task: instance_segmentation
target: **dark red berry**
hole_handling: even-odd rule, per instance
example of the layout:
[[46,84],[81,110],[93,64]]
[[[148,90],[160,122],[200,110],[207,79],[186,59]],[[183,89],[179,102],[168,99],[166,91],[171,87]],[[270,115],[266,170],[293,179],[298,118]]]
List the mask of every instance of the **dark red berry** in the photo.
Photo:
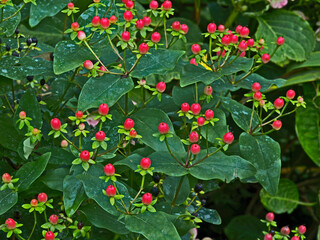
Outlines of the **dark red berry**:
[[95,28],[96,27],[100,25],[100,17],[98,16],[94,16],[92,20],[92,24]]
[[85,39],[86,38],[86,34],[82,31],[78,31],[77,34],[77,38],[81,41]]
[[303,234],[301,235],[305,234],[306,230],[306,227],[304,225],[300,225],[298,228],[298,230],[299,234]]
[[81,152],[80,155],[80,159],[84,162],[88,162],[90,158],[90,154],[89,151],[85,150]]
[[268,233],[268,235],[267,233],[264,237],[264,240],[272,240],[273,238],[273,236],[272,235]]
[[117,17],[113,15],[110,17],[110,23],[112,23],[112,24],[117,22]]
[[141,30],[142,29],[144,28],[144,23],[142,19],[140,19],[136,21],[136,25],[135,26],[136,28]]
[[96,140],[102,142],[100,141],[104,141],[106,136],[104,132],[102,131],[98,131],[95,136]]
[[132,138],[135,138],[137,136],[137,132],[133,129],[129,132],[129,136]]
[[238,42],[238,36],[237,35],[234,35],[230,36],[231,43],[232,43],[234,44]]
[[69,10],[75,9],[74,8],[74,4],[71,2],[69,2],[67,6]]
[[145,205],[150,205],[152,202],[152,194],[148,193],[145,193],[142,197],[142,203]]
[[57,224],[59,219],[57,215],[54,214],[50,216],[49,219],[50,223],[54,225],[56,225]]
[[274,220],[274,216],[275,217],[273,212],[268,212],[270,213],[267,213],[265,218],[266,218],[267,221],[272,222]]
[[262,95],[261,92],[255,92],[253,98],[258,101],[259,101],[262,99]]
[[239,43],[238,48],[241,52],[246,51],[247,47],[247,42],[243,40]]
[[104,171],[105,175],[109,177],[114,175],[115,174],[115,170],[114,166],[110,163],[106,165],[105,164]]
[[101,18],[100,22],[100,26],[104,29],[105,29],[109,28],[110,24],[109,19],[107,18]]
[[79,25],[78,22],[74,22],[71,24],[71,28],[73,31],[77,31],[79,29]]
[[224,35],[221,40],[221,43],[226,46],[228,46],[231,42],[230,36],[228,35]]
[[285,236],[289,235],[290,233],[290,228],[287,226],[285,226],[281,228],[280,233]]
[[57,118],[51,119],[51,120],[50,124],[51,122],[51,127],[52,129],[58,131],[56,130],[60,130],[61,124],[60,120]]
[[55,236],[53,232],[49,231],[48,230],[45,234],[45,240],[54,240],[55,238]]
[[127,9],[133,9],[134,7],[134,2],[130,0],[128,0],[125,5]]
[[194,115],[197,115],[201,112],[201,108],[200,104],[196,103],[195,103],[191,105],[191,110]]
[[32,207],[36,207],[38,204],[38,203],[37,199],[32,199],[30,203],[30,204]]
[[214,111],[211,110],[211,109],[207,109],[209,110],[206,110],[205,115],[206,120],[210,120],[213,119],[214,115]]
[[78,119],[82,119],[83,115],[83,112],[81,111],[77,111],[76,114],[76,118]]
[[223,25],[219,25],[218,28],[219,33],[220,32],[224,32],[225,30],[225,26]]
[[261,90],[261,86],[260,83],[256,82],[253,83],[251,88],[253,92],[259,92]]
[[163,93],[165,91],[166,87],[166,86],[165,82],[159,82],[158,84],[157,82],[156,88],[158,92]]
[[106,195],[109,197],[114,197],[116,194],[116,189],[113,185],[109,185],[106,190]]
[[198,142],[199,138],[199,134],[195,131],[194,131],[190,133],[189,137],[189,141],[192,143]]
[[247,43],[249,47],[253,47],[254,43],[255,43],[254,39],[249,39],[247,42]]
[[242,28],[242,27],[243,26],[239,25],[237,26],[235,31],[237,32],[235,33],[240,33],[240,32]]
[[194,155],[195,155],[199,154],[201,149],[199,145],[197,144],[192,144],[190,150],[190,152]]
[[168,0],[166,0],[166,2],[165,0],[161,6],[163,7],[163,9],[167,11],[171,9],[172,7],[172,2]]
[[198,66],[198,63],[197,63],[195,58],[191,58],[190,60],[190,64],[192,64],[196,66]]
[[294,236],[290,239],[293,240],[300,240],[300,238],[298,236]]
[[124,123],[124,128],[125,130],[129,130],[133,128],[135,124],[134,120],[133,120],[129,118],[127,118]]
[[168,124],[167,124],[163,122],[161,122],[158,127],[158,130],[160,134],[167,134],[169,132],[169,128]]
[[146,170],[147,168],[148,170],[151,165],[151,161],[150,158],[142,158],[140,162],[140,164],[141,168]]
[[39,193],[38,196],[38,201],[41,202],[47,202],[48,198],[47,194],[45,193]]
[[108,114],[109,110],[109,108],[107,104],[105,103],[100,105],[98,110],[99,114],[104,116]]
[[280,98],[277,98],[274,102],[274,107],[277,109],[281,109],[284,105],[284,100]]
[[86,60],[83,64],[84,68],[88,69],[89,70],[93,69],[93,65],[92,61],[88,60]]
[[275,120],[272,124],[273,129],[278,130],[280,130],[282,126],[282,124],[281,120]]
[[16,227],[16,222],[11,218],[7,218],[9,219],[6,219],[5,223],[7,226],[6,227],[11,230],[15,229]]
[[227,144],[231,144],[234,140],[234,134],[233,136],[232,132],[230,132],[226,133],[223,137],[223,142]]
[[188,25],[184,24],[181,25],[181,29],[185,35],[186,34],[187,34],[189,30],[189,29]]
[[240,36],[243,37],[247,37],[249,34],[249,29],[246,27],[242,27],[240,32]]

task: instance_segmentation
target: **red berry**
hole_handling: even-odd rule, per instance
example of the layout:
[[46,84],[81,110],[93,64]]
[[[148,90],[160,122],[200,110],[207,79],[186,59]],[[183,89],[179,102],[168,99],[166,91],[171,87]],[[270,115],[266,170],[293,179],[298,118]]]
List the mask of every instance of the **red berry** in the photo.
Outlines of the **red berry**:
[[47,202],[48,198],[47,194],[45,193],[39,193],[38,196],[38,201],[41,202]]
[[198,63],[197,63],[195,58],[191,58],[190,60],[190,64],[192,64],[196,66],[198,66]]
[[241,52],[246,51],[247,47],[247,42],[244,40],[243,40],[239,43],[238,48]]
[[172,7],[172,2],[168,0],[167,0],[165,1],[164,1],[162,5],[163,9],[167,11],[171,9]]
[[151,36],[151,41],[155,43],[158,43],[161,39],[161,34],[157,32],[154,32]]
[[251,88],[253,92],[257,92],[260,91],[261,87],[260,83],[256,82],[253,83]]
[[294,98],[295,96],[295,91],[291,89],[289,89],[286,94],[286,97],[290,100]]
[[149,26],[151,23],[151,18],[147,16],[144,16],[146,17],[142,17],[144,18],[142,19],[144,23],[144,26]]
[[199,117],[197,120],[198,127],[199,126],[203,126],[205,122],[205,119],[203,117]]
[[159,82],[158,84],[157,82],[156,88],[158,92],[162,93],[166,90],[166,86],[165,82]]
[[283,37],[279,37],[277,40],[277,45],[281,46],[282,45],[284,44],[285,40]]
[[[220,57],[224,58],[225,56],[225,50],[222,51],[222,56]],[[216,53],[217,55],[218,56],[219,56],[221,52],[220,50]]]
[[193,44],[191,48],[192,53],[196,55],[200,53],[201,49],[201,48],[199,44]]
[[235,33],[240,33],[242,28],[244,28],[240,25],[237,26],[235,31],[237,32]]
[[245,51],[241,52],[242,53],[238,56],[241,57],[245,57],[246,52]]
[[124,31],[121,36],[121,38],[124,42],[128,42],[130,39],[130,33],[128,31]]
[[11,177],[8,173],[4,173],[2,176],[2,181],[5,183],[10,183],[11,181]]
[[243,37],[247,37],[249,34],[249,29],[246,27],[242,27],[240,32],[240,36]]
[[141,30],[142,29],[144,28],[144,23],[142,19],[140,19],[136,21],[136,25],[135,26],[136,28]]
[[143,55],[147,53],[149,49],[149,46],[145,43],[141,43],[139,46],[139,53]]
[[181,26],[181,30],[185,33],[183,34],[187,34],[189,30],[189,28],[186,24],[182,24]]
[[38,203],[37,199],[32,199],[30,203],[30,204],[32,207],[36,207],[38,204]]
[[140,164],[141,168],[145,170],[149,169],[150,165],[151,167],[151,162],[150,158],[142,158],[140,162]]
[[273,212],[268,212],[270,213],[267,213],[265,217],[267,221],[271,222],[275,219],[273,218],[275,217]]
[[300,238],[298,236],[294,236],[290,239],[293,240],[300,240]]
[[204,89],[204,94],[208,96],[212,95],[213,90],[211,86],[206,86]]
[[267,233],[264,237],[264,240],[272,240],[273,238],[273,236],[272,235],[268,233],[268,235]]
[[100,17],[98,16],[94,16],[92,20],[92,24],[95,28],[96,27],[100,25]]
[[282,227],[280,231],[282,235],[286,236],[290,234],[290,228],[287,226],[283,226],[285,227]]
[[109,185],[106,190],[106,195],[109,197],[114,197],[116,194],[116,189],[113,185]]
[[230,44],[231,40],[229,35],[224,35],[221,40],[221,43],[226,46],[228,46]]
[[99,114],[104,116],[108,114],[109,110],[109,108],[107,104],[105,103],[100,105],[98,110]]
[[50,223],[54,225],[56,225],[57,224],[59,219],[57,215],[54,214],[50,216],[49,219]]
[[199,136],[197,132],[195,131],[194,131],[190,133],[189,137],[189,141],[192,143],[198,142],[199,138]]
[[81,152],[80,155],[80,159],[84,162],[88,162],[90,158],[90,154],[89,151],[85,150]]
[[55,238],[55,236],[53,232],[49,231],[48,230],[45,234],[45,240],[54,240]]
[[234,35],[230,36],[231,43],[235,44],[236,43],[238,42],[238,36]]
[[209,23],[207,27],[207,31],[210,33],[214,33],[216,31],[216,27],[217,28],[215,23]]
[[22,110],[19,114],[19,118],[22,120],[24,120],[26,117],[26,113],[23,111]]
[[129,118],[127,118],[124,123],[124,128],[125,130],[129,130],[133,128],[135,124],[134,122],[135,121]]
[[105,72],[106,73],[107,72],[105,68],[102,66],[100,66],[98,74],[99,76],[103,76]]
[[199,145],[197,144],[192,144],[190,150],[193,155],[195,155],[199,154],[201,149]]
[[231,144],[234,140],[234,134],[233,136],[232,132],[227,132],[223,137],[223,142],[227,144]]
[[39,134],[39,130],[36,128],[35,127],[32,131],[32,135],[35,136],[37,136]]
[[71,25],[71,28],[73,31],[77,31],[79,28],[79,24],[77,22],[73,22]]
[[306,230],[306,227],[304,225],[300,225],[298,228],[298,230],[299,234],[303,234],[301,235],[305,234]]
[[126,19],[124,20],[128,22],[132,20],[133,19],[133,15],[131,11],[125,11],[123,15],[123,18]]
[[214,111],[210,110],[212,109],[207,109],[209,110],[206,110],[205,114],[205,118],[208,120],[209,120],[213,119],[214,115]]
[[93,65],[92,61],[88,60],[86,60],[83,64],[84,68],[88,69],[89,70],[93,69]]
[[110,24],[109,19],[107,18],[101,18],[100,23],[101,27],[104,29],[105,29],[109,28]]
[[181,107],[181,111],[185,113],[187,113],[189,110],[189,104],[187,103],[182,103]]
[[93,0],[93,2],[98,3],[101,1],[99,0]]
[[16,223],[12,218],[8,218],[5,222],[5,223],[7,226],[6,227],[11,230],[16,228]]
[[255,43],[254,40],[255,39],[249,39],[247,42],[247,43],[249,47],[253,47],[254,43]]
[[77,111],[76,114],[76,118],[78,119],[82,119],[83,115],[83,112],[81,111]]
[[95,136],[96,140],[102,142],[100,141],[104,141],[106,136],[104,132],[102,131],[98,131]]
[[60,130],[61,124],[60,120],[58,118],[54,118],[53,120],[52,118],[50,124],[51,122],[51,128],[54,130]]
[[219,33],[220,32],[224,32],[225,30],[225,26],[223,25],[219,25],[218,28]]
[[159,5],[157,1],[153,0],[152,0],[149,5],[149,8],[153,10],[156,10],[157,9]]
[[280,98],[277,98],[274,102],[274,107],[277,109],[281,109],[284,105],[284,100]]
[[263,54],[261,57],[262,62],[265,64],[269,62],[270,60],[270,55],[268,54]]
[[62,140],[61,143],[61,147],[63,148],[67,148],[68,146],[68,142],[66,140]]
[[200,104],[196,103],[195,103],[191,105],[191,110],[194,115],[198,115],[200,113],[201,109],[201,108]]
[[158,127],[158,130],[160,134],[167,134],[169,132],[169,128],[168,124],[167,124],[163,122],[161,122]]
[[125,5],[127,9],[133,9],[134,7],[134,2],[130,0],[128,1],[127,1]]
[[142,197],[142,203],[145,205],[150,205],[152,202],[152,194],[148,193],[145,193]]
[[74,4],[71,2],[69,2],[67,6],[69,10],[75,9],[74,8]]
[[112,24],[117,22],[117,17],[113,15],[110,17],[110,23],[112,23]]
[[106,165],[105,164],[104,171],[105,175],[109,177],[114,175],[115,174],[115,170],[114,166],[110,163]]
[[253,98],[258,101],[259,101],[262,99],[262,95],[261,92],[255,92]]
[[122,3],[125,4],[126,4],[128,0],[122,0]]
[[132,138],[135,138],[137,135],[137,133],[134,129],[129,132],[129,136]]
[[179,31],[181,27],[181,25],[179,21],[176,21],[172,23],[172,29],[175,31]]

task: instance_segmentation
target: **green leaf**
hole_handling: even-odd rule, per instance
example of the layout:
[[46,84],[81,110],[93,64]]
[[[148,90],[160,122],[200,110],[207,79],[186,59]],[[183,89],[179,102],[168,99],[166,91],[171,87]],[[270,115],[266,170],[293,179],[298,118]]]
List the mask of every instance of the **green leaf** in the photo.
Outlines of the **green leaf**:
[[80,210],[95,227],[99,228],[103,228],[111,231],[118,234],[128,234],[129,232],[125,227],[124,219],[118,220],[118,218],[114,216],[103,210],[100,206],[95,203],[92,203],[80,208]]
[[264,38],[268,46],[268,53],[271,54],[276,46],[275,42],[279,36],[283,36],[285,40],[285,44],[279,48],[275,55],[270,60],[278,64],[288,60],[302,61],[308,58],[315,46],[315,38],[314,33],[308,23],[295,13],[288,11],[282,10],[278,10],[264,15],[258,18],[259,26],[257,30],[256,35],[257,39]]
[[199,66],[195,66],[191,64],[186,64],[186,65],[183,69],[182,73],[180,77],[180,86],[183,87],[193,84],[197,82],[202,82],[207,85],[208,85],[222,77],[221,73],[219,72],[214,72],[206,69],[200,65]]
[[13,84],[13,80],[2,76],[0,76],[0,95],[3,95],[9,93],[12,89]]
[[299,200],[299,194],[298,189],[294,182],[293,182],[288,179],[281,179],[279,183],[278,191],[275,195],[271,195],[267,193],[264,189],[261,189],[260,194],[260,198],[262,203],[265,207],[267,209],[277,214],[281,214],[287,212],[288,214],[292,213],[294,209],[298,206]]
[[44,1],[37,1],[37,5],[31,4],[30,13],[29,24],[31,27],[35,27],[41,20],[47,17],[51,17],[55,15],[60,12],[63,8],[67,6],[69,0],[48,0]]
[[[8,36],[13,35],[17,27],[20,22],[21,18],[21,13],[19,12],[18,14],[11,18],[5,21],[1,21],[0,25],[1,33],[6,35]],[[18,6],[14,5],[14,6],[5,5],[2,9],[1,7],[1,11],[3,11],[3,19],[5,19],[15,14],[18,9]]]
[[79,97],[78,106],[78,110],[84,111],[90,108],[98,108],[101,103],[107,103],[110,107],[114,105],[120,98],[122,96],[131,90],[134,86],[132,79],[130,77],[126,78],[122,78],[117,75],[113,75],[105,74],[101,77],[97,78],[90,78],[83,87]]
[[[165,142],[160,142],[159,138],[152,136],[153,134],[158,132],[158,127],[159,123],[164,122],[168,124],[170,132],[174,133],[174,129],[172,124],[168,116],[162,111],[158,109],[144,108],[132,115],[132,118],[135,122],[135,128],[139,135],[143,136],[142,137],[141,141],[156,151],[167,151],[167,148]],[[168,139],[169,146],[173,152],[185,152],[183,145],[178,136],[174,134],[173,137]]]
[[62,165],[71,165],[73,160],[75,159],[75,156],[69,151],[59,147],[49,146],[45,147],[42,147],[37,149],[37,152],[44,153],[51,151],[50,152],[52,153],[50,158],[49,160],[49,164]]
[[4,214],[5,213],[10,209],[17,203],[18,199],[18,193],[8,188],[0,192],[0,215]]
[[163,190],[165,199],[169,202],[173,202],[174,198],[175,198],[176,192],[180,183],[181,180],[182,182],[178,196],[175,203],[177,205],[179,205],[185,202],[190,193],[190,187],[188,178],[183,176],[181,177],[173,177],[169,176],[164,179],[163,186]]
[[232,61],[234,57],[231,57],[229,61],[226,64],[220,71],[221,75],[225,76],[228,75],[242,71],[246,73],[252,68],[253,64],[253,58],[237,58],[234,62],[229,65],[227,64]]
[[198,216],[204,221],[212,224],[219,225],[221,224],[221,220],[220,216],[216,210],[212,209],[210,209],[202,207],[197,213],[199,214]]
[[25,159],[29,159],[28,158],[34,149],[34,147],[35,147],[37,143],[31,143],[31,142],[30,138],[27,138],[23,143],[23,150]]
[[[41,179],[41,181],[49,187],[49,188],[63,192],[63,185],[64,179],[69,173],[69,168],[57,168],[48,173],[44,176]],[[50,164],[50,159],[49,162]]]
[[15,124],[15,120],[14,122],[13,119],[4,114],[1,114],[0,119],[0,133],[1,131],[0,138],[0,145],[2,145],[4,147],[13,151],[18,151],[19,145],[20,143],[23,139],[21,135],[20,136],[14,125]]
[[317,81],[320,77],[320,69],[318,68],[310,70],[298,71],[298,72],[293,74],[289,77],[288,78],[284,86],[286,87],[303,83]]
[[305,61],[301,63],[295,64],[290,67],[288,67],[288,71],[291,71],[297,69],[303,68],[316,67],[320,67],[320,51],[316,51],[318,52],[312,52],[308,59]]
[[281,165],[280,152],[280,147],[278,143],[268,136],[264,135],[254,137],[246,133],[242,133],[239,140],[240,146],[241,156],[243,157],[254,165],[257,171],[255,177],[263,187],[269,194],[274,194],[278,191],[278,187],[280,176]]
[[142,234],[146,239],[151,240],[179,240],[181,239],[174,226],[166,217],[164,213],[160,212],[150,213],[152,212],[147,212],[137,215],[126,215],[125,220],[126,227],[129,231]]
[[225,230],[225,232],[229,240],[257,240],[258,236],[262,240],[264,236],[262,232],[267,230],[267,229],[264,223],[263,223],[258,219],[252,216],[248,215],[242,215],[234,218],[233,218],[227,226]]
[[44,171],[50,158],[51,154],[49,151],[41,156],[35,161],[24,164],[17,172],[15,177],[19,179],[17,187],[18,187],[18,191],[21,192],[27,190],[34,181],[37,180]]

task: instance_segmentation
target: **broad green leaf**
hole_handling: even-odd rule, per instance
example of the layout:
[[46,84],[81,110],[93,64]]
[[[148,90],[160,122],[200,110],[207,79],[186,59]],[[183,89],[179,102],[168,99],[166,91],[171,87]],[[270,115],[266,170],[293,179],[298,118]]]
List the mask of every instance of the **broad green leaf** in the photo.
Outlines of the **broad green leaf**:
[[37,143],[31,143],[31,142],[30,138],[27,138],[27,139],[23,141],[23,151],[24,155],[23,155],[25,159],[29,159],[28,158],[31,154],[34,149],[34,147],[35,147]]
[[[251,177],[255,175],[256,171],[253,165],[248,161],[238,156],[234,155],[228,156],[220,151],[205,159],[201,162],[190,168],[190,174],[195,177],[199,179],[204,180],[219,179],[223,181],[229,182],[237,178],[244,180]],[[196,161],[193,161],[193,164],[198,161],[203,159],[206,155],[206,150],[202,150],[197,156]],[[213,148],[209,148],[209,153],[213,152],[217,149]]]
[[280,154],[280,148],[279,143],[275,141],[270,137],[265,135],[259,136],[254,137],[246,133],[242,133],[239,140],[240,146],[241,156],[253,164],[257,171],[255,177],[263,187],[269,194],[275,194],[278,190],[278,186],[280,178],[281,163]]
[[213,209],[210,209],[203,207],[197,212],[199,214],[199,218],[200,218],[204,221],[212,224],[219,225],[221,224],[221,220],[220,216],[217,211]]
[[122,78],[117,75],[113,75],[105,74],[101,77],[97,78],[90,78],[83,87],[79,97],[78,105],[78,109],[84,111],[90,108],[98,108],[101,103],[107,103],[110,107],[114,105],[120,98],[122,96],[126,93],[130,91],[134,86],[132,79],[130,77],[126,78]]
[[278,191],[275,195],[271,195],[267,193],[264,189],[261,189],[260,193],[260,197],[261,201],[265,208],[277,214],[281,214],[286,212],[289,214],[298,206],[299,200],[299,194],[298,189],[294,182],[293,182],[288,179],[281,179],[279,183]]
[[0,191],[0,215],[4,214],[5,213],[10,209],[17,203],[18,199],[18,193],[8,188],[4,189],[6,190]]
[[166,217],[164,213],[160,212],[150,213],[152,212],[147,212],[137,215],[126,215],[125,220],[126,227],[129,231],[142,234],[146,239],[151,240],[179,240],[181,239],[174,226]]
[[180,177],[174,177],[168,176],[164,179],[163,186],[163,190],[166,201],[171,202],[175,199],[176,193],[181,181],[182,181],[180,189],[177,198],[175,202],[176,205],[179,205],[185,202],[190,193],[190,187],[188,178],[184,176]]
[[292,65],[291,67],[288,67],[288,71],[291,71],[296,69],[312,67],[320,67],[320,51],[316,51],[318,52],[312,52],[308,59],[305,61],[301,63]]
[[253,64],[253,58],[244,58],[246,57],[241,58],[237,58],[233,63],[229,64],[233,59],[233,57],[231,57],[229,61],[225,64],[220,71],[221,75],[225,76],[228,75],[242,71],[246,73],[252,68]]
[[296,73],[295,73],[289,77],[288,78],[284,86],[290,86],[299,84],[309,82],[317,81],[320,77],[320,68],[314,68],[316,69],[300,71]]
[[29,23],[31,27],[35,27],[41,20],[47,17],[51,17],[55,15],[60,12],[63,8],[67,6],[69,0],[47,0],[43,1],[37,1],[37,5],[31,4],[30,13]]
[[18,148],[20,143],[23,139],[19,133],[16,129],[14,125],[15,125],[15,123],[12,118],[11,118],[4,114],[1,114],[0,119],[0,133],[1,131],[0,138],[0,145],[2,145],[4,147],[13,151],[18,151]]
[[45,153],[50,151],[52,154],[49,160],[48,164],[63,165],[71,165],[73,160],[75,159],[75,156],[69,151],[61,148],[61,147],[48,146],[46,147],[38,148],[36,152]]
[[248,215],[243,215],[233,218],[227,226],[225,230],[225,234],[226,234],[229,240],[257,240],[258,236],[262,240],[264,236],[262,232],[267,230],[267,229],[264,223],[263,223],[258,219],[252,216]]
[[4,17],[0,19],[6,20],[5,21],[1,21],[0,25],[1,33],[6,35],[8,36],[12,35],[15,31],[17,27],[20,22],[21,18],[21,13],[19,12],[13,17],[7,20],[5,19],[11,17],[12,15],[16,13],[19,8],[17,5],[12,6],[6,5],[2,8],[1,7],[1,11],[3,11],[3,15],[2,14],[0,15]]
[[118,234],[128,234],[129,232],[125,227],[124,219],[118,220],[115,216],[110,214],[102,209],[100,206],[95,203],[92,203],[87,205],[80,208],[80,210],[95,227],[107,229]]
[[13,84],[13,80],[12,79],[1,76],[0,77],[0,95],[3,95],[9,93],[12,89]]
[[315,46],[315,38],[314,33],[308,23],[295,13],[288,11],[282,10],[278,10],[264,15],[258,18],[259,25],[256,34],[257,39],[263,38],[266,42],[268,47],[268,53],[270,54],[275,50],[276,46],[275,42],[279,36],[283,36],[285,40],[285,44],[279,48],[275,55],[270,60],[278,64],[289,60],[302,61],[308,58]]
[[182,71],[180,78],[180,86],[183,87],[193,84],[197,82],[202,82],[207,85],[208,85],[222,77],[221,73],[220,72],[216,72],[210,71],[199,65],[200,66],[195,66],[191,64],[186,64]]
[[158,109],[144,108],[132,115],[132,117],[135,122],[135,128],[138,134],[142,136],[141,141],[156,151],[168,151],[165,142],[161,142],[158,137],[154,137],[153,134],[158,132],[158,125],[162,122],[167,123],[169,127],[169,131],[173,133],[173,137],[168,139],[168,143],[170,147],[172,152],[185,152],[184,148],[180,139],[177,135],[175,135],[173,126],[168,116],[162,111]]
[[44,171],[50,158],[51,154],[49,151],[41,156],[35,161],[30,162],[23,165],[17,172],[15,177],[20,179],[19,180],[17,186],[18,187],[18,191],[21,192],[27,190],[33,182],[39,178]]
[[[48,173],[44,176],[41,179],[41,181],[49,187],[49,188],[63,192],[63,183],[64,179],[69,173],[69,168],[57,168]],[[50,164],[50,159],[49,162]]]

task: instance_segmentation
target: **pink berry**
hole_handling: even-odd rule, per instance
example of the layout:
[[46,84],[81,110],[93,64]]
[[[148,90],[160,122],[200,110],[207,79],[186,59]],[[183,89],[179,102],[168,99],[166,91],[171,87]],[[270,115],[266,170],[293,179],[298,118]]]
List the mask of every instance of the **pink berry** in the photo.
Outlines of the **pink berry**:
[[81,161],[86,162],[88,162],[90,158],[90,154],[89,151],[85,150],[80,153],[80,157]]
[[130,33],[128,31],[124,31],[121,36],[122,41],[127,42],[130,40]]
[[256,82],[253,83],[251,88],[253,92],[257,92],[261,90],[261,86],[260,83]]
[[32,207],[36,207],[38,204],[38,203],[37,199],[32,199],[30,203],[30,204]]
[[83,64],[84,68],[88,69],[89,70],[93,69],[93,65],[92,61],[88,60],[86,60]]
[[74,4],[71,2],[69,2],[67,6],[69,10],[73,10],[74,8]]
[[140,162],[140,164],[141,168],[145,170],[149,169],[151,165],[151,161],[150,158],[142,158]]
[[295,96],[295,91],[291,89],[289,89],[286,94],[286,97],[290,100],[294,98]]
[[226,46],[228,46],[230,44],[231,40],[229,35],[224,35],[221,40],[221,43]]
[[117,22],[117,17],[113,15],[110,17],[110,23],[112,23],[112,24]]
[[237,26],[235,31],[237,32],[235,33],[240,33],[242,28],[244,28],[240,25]]
[[277,98],[274,102],[274,107],[277,109],[281,109],[284,105],[284,100],[280,98]]
[[103,131],[98,131],[95,136],[95,139],[100,142],[105,140],[106,135],[105,134]]
[[157,9],[159,5],[157,1],[153,0],[152,0],[149,5],[149,8],[153,10],[156,10]]
[[254,99],[258,101],[260,101],[262,99],[262,95],[261,92],[255,92],[253,96]]
[[166,86],[165,82],[159,82],[158,84],[157,82],[156,88],[158,92],[162,93],[166,90]]
[[167,11],[171,9],[172,7],[172,2],[168,0],[164,1],[162,5],[163,9],[163,10]]
[[109,185],[106,190],[106,195],[109,197],[114,197],[116,194],[116,189],[113,185]]
[[150,205],[152,202],[152,194],[148,193],[145,193],[142,197],[142,203],[145,205]]
[[243,40],[239,43],[238,48],[241,52],[246,51],[247,47],[247,42]]
[[187,34],[189,30],[189,28],[186,24],[182,24],[181,26],[181,30],[185,33],[183,34]]
[[231,144],[234,140],[234,134],[233,136],[232,132],[227,132],[223,137],[223,142],[227,144]]
[[304,225],[300,225],[298,228],[298,230],[299,234],[303,234],[301,235],[305,234],[306,230],[306,227]]
[[[222,56],[221,57],[224,58],[225,56],[225,50],[222,51]],[[220,50],[216,53],[218,57],[219,56],[220,56],[221,50]]]
[[103,76],[107,71],[105,70],[107,69],[102,66],[100,66],[99,69],[98,75],[101,76]]
[[273,218],[275,217],[273,212],[268,212],[270,213],[267,213],[265,217],[267,221],[271,222],[275,219]]
[[189,110],[189,104],[187,103],[182,103],[181,107],[181,111],[185,113],[187,113]]
[[96,27],[100,25],[100,17],[98,16],[94,16],[92,20],[92,24],[95,28]]
[[57,224],[59,219],[57,215],[54,214],[50,216],[49,219],[50,223],[54,225],[56,225]]
[[270,60],[270,55],[268,54],[263,54],[261,57],[262,62],[265,64],[269,62]]
[[79,130],[82,131],[85,129],[85,125],[86,124],[82,123],[80,124],[79,125]]
[[71,24],[71,28],[73,31],[77,31],[79,29],[79,25],[78,22],[74,22]]
[[238,36],[234,35],[230,36],[231,43],[235,44],[236,43],[238,42]]
[[218,28],[219,33],[220,32],[224,32],[225,30],[225,26],[223,25],[219,25]]
[[280,233],[285,236],[289,235],[290,233],[290,228],[287,226],[285,226],[281,228]]
[[4,173],[2,176],[2,181],[5,183],[10,183],[11,181],[11,177],[8,173]]
[[265,101],[264,100],[260,100],[259,103],[259,104],[262,108],[265,104]]
[[22,120],[24,120],[26,117],[26,113],[23,111],[22,110],[19,114],[19,118]]
[[290,239],[293,240],[300,240],[300,238],[298,236],[294,236]]
[[127,10],[127,11],[124,12],[123,17],[125,20],[126,21],[128,22],[132,20],[133,19],[133,15],[132,12]]
[[247,42],[247,43],[249,47],[253,47],[254,43],[255,43],[254,39],[249,39]]
[[125,130],[129,130],[133,128],[135,124],[134,120],[133,120],[129,118],[127,118],[124,123],[124,128]]
[[249,34],[249,29],[246,27],[242,27],[240,32],[240,36],[243,37],[247,37]]
[[301,103],[305,102],[304,101],[303,97],[299,96],[298,98],[298,102]]
[[16,223],[12,218],[8,218],[5,222],[5,223],[7,226],[6,227],[10,230],[12,230],[16,228]]
[[145,43],[141,43],[139,46],[139,53],[142,55],[146,54],[146,52],[147,54],[149,50],[149,46]]
[[268,235],[267,233],[264,237],[264,240],[272,240],[273,238],[273,236],[272,235],[268,233]]
[[209,23],[207,27],[207,31],[212,34],[213,33],[215,32],[217,28],[215,23]]
[[144,23],[142,19],[140,19],[136,21],[136,25],[135,26],[136,28],[141,30],[142,29],[144,28]]
[[196,55],[200,53],[201,49],[201,48],[199,44],[193,44],[191,48],[192,53]]
[[197,63],[195,58],[191,58],[190,60],[190,64],[192,64],[196,66],[198,66],[198,63]]
[[192,144],[190,150],[190,152],[194,155],[195,155],[199,154],[201,149],[199,145],[197,144]]
[[102,103],[99,107],[98,111],[100,115],[104,116],[108,114],[109,110],[109,108],[107,104],[105,102],[103,105]]
[[169,132],[169,128],[168,124],[167,124],[163,122],[161,122],[158,127],[158,130],[160,134],[167,134]]
[[45,193],[39,193],[38,196],[38,201],[41,202],[47,202],[48,198],[47,194]]
[[175,31],[179,31],[181,27],[181,25],[179,21],[176,21],[172,23],[172,29]]
[[81,41],[85,39],[86,38],[86,34],[82,31],[78,31],[77,34],[77,38]]
[[115,170],[114,166],[110,163],[106,165],[105,164],[104,171],[105,175],[109,177],[114,175],[115,174]]
[[242,52],[240,52],[242,53],[238,56],[242,58],[245,57],[246,52],[244,51]]
[[68,146],[68,142],[66,140],[62,140],[60,145],[61,145],[62,148],[67,148]]
[[51,120],[50,124],[51,122],[51,127],[52,129],[58,131],[56,130],[60,130],[61,124],[60,120],[57,118],[51,119]]
[[281,46],[282,45],[284,44],[285,40],[283,37],[279,37],[277,40],[277,45]]
[[53,232],[49,231],[48,230],[45,234],[45,240],[54,240],[55,238],[55,236]]
[[206,86],[204,89],[204,94],[208,96],[212,95],[213,90],[211,86]]
[[161,39],[161,34],[157,32],[154,32],[151,36],[151,41],[155,43],[158,43]]
[[189,137],[189,141],[192,143],[198,142],[199,138],[199,136],[197,132],[195,131],[194,131],[190,133]]
[[200,113],[201,109],[201,108],[200,104],[196,103],[195,103],[191,105],[191,110],[194,115],[198,115]]
[[206,120],[212,120],[214,116],[214,111],[210,110],[212,109],[207,109],[209,110],[206,110],[205,115]]
[[143,20],[142,18],[144,25],[145,26],[149,26],[151,23],[151,18],[147,16],[145,16],[144,18],[143,16]]
[[105,29],[109,28],[110,24],[109,19],[107,18],[101,18],[100,22],[100,26],[104,29]]
[[203,126],[205,122],[205,119],[203,117],[199,117],[197,120],[198,127],[199,126]]
[[125,4],[129,1],[127,0],[122,0],[122,3]]
[[129,136],[132,138],[135,138],[137,136],[137,132],[133,129],[129,132]]
[[130,0],[128,1],[127,1],[125,5],[127,9],[133,9],[134,7],[134,2]]

